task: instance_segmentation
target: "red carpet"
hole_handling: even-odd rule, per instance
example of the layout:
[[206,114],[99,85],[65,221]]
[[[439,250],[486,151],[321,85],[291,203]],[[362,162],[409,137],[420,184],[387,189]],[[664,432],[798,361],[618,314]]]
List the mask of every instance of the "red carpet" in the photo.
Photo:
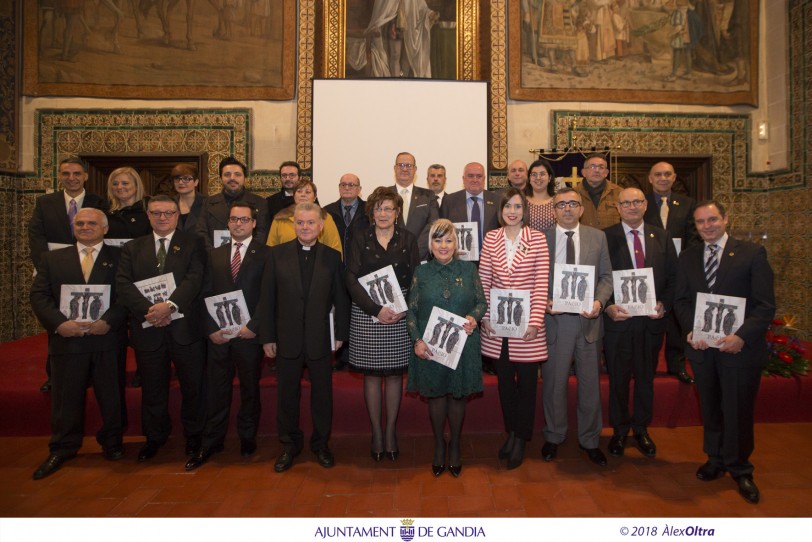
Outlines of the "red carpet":
[[[44,334],[0,345],[0,436],[33,436],[50,434],[50,395],[38,392],[39,387],[44,380],[45,338]],[[812,377],[786,379],[773,377],[762,379],[756,410],[756,422],[812,422]],[[701,424],[698,400],[694,387],[681,384],[675,379],[664,375],[664,363],[661,359],[660,372],[655,381],[655,408],[652,426],[684,426]],[[362,376],[342,371],[334,374],[334,416],[333,429],[335,434],[363,434],[369,431],[362,390]],[[485,375],[485,393],[469,403],[465,428],[467,432],[494,433],[502,430],[501,414],[496,387],[496,377]],[[403,400],[399,422],[399,431],[404,434],[431,434],[425,403],[418,398],[406,395]],[[276,377],[266,368],[262,381],[262,415],[259,433],[266,435],[275,433]],[[140,389],[127,388],[127,403],[130,421],[127,435],[140,435]],[[92,435],[101,422],[91,390],[88,392],[86,433]],[[175,434],[179,434],[179,389],[175,381],[171,389],[171,408]],[[303,388],[302,421],[304,432],[309,435],[309,387],[305,381]],[[570,426],[575,428],[575,378],[570,381]],[[608,396],[608,379],[602,376],[601,394],[604,404],[604,425],[606,425],[606,400]],[[127,382],[131,380],[135,367],[133,356],[130,351]],[[537,431],[544,425],[540,407],[536,417]],[[231,427],[233,429],[238,397],[235,392]]]

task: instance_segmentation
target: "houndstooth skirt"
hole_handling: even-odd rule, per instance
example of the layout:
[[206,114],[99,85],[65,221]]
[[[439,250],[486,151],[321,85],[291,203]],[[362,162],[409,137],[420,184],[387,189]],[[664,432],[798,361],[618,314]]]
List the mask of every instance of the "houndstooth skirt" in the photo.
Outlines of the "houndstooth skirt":
[[412,345],[406,326],[406,318],[402,319],[397,324],[387,325],[373,322],[372,318],[353,303],[351,314],[349,349],[349,362],[352,368],[368,375],[383,376],[405,373],[408,368]]

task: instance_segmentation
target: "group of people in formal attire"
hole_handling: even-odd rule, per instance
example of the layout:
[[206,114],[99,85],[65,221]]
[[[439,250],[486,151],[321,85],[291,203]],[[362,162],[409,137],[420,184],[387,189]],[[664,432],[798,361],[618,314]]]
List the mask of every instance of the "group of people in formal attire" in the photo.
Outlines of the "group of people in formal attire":
[[[125,166],[110,173],[107,202],[83,190],[88,175],[80,159],[68,158],[58,166],[63,190],[39,198],[29,226],[31,256],[37,268],[30,303],[48,335],[52,417],[50,455],[32,475],[39,480],[59,470],[82,446],[85,389],[92,384],[104,423],[96,436],[108,460],[123,458],[125,360],[128,346],[134,350],[142,393],[142,463],[157,455],[171,433],[168,398],[172,365],[180,385],[187,470],[195,470],[225,448],[235,372],[239,378],[240,407],[236,417],[242,457],[254,455],[261,407],[259,385],[264,355],[274,359],[278,383],[276,425],[282,449],[273,467],[278,473],[290,469],[306,444],[300,424],[301,381],[305,367],[309,375],[312,426],[309,447],[323,468],[336,464],[330,448],[333,370],[345,364],[363,374],[363,393],[371,429],[370,452],[372,461],[398,461],[397,421],[404,390],[425,400],[435,441],[431,469],[434,476],[462,474],[462,435],[467,401],[483,392],[483,370],[495,373],[506,438],[497,455],[510,470],[521,466],[534,429],[539,374],[544,422],[542,460],[553,461],[568,435],[568,386],[573,373],[577,381],[577,442],[590,461],[603,467],[609,462],[598,444],[603,427],[599,380],[604,362],[609,381],[610,456],[623,456],[630,436],[643,455],[654,458],[657,448],[648,432],[654,404],[654,375],[664,340],[669,371],[687,385],[696,382],[703,414],[705,462],[696,477],[709,481],[730,472],[747,501],[760,500],[751,462],[754,405],[766,352],[765,332],[774,312],[772,273],[763,247],[729,237],[727,211],[719,201],[699,202],[671,190],[677,177],[671,164],[659,162],[649,170],[650,194],[611,183],[605,155],[586,155],[580,185],[557,186],[552,165],[544,159],[509,164],[507,189],[487,191],[485,166],[474,162],[464,166],[463,189],[446,195],[445,166],[429,165],[426,189],[415,185],[417,163],[410,152],[395,157],[394,185],[375,188],[364,202],[360,178],[349,172],[339,179],[339,200],[320,208],[315,182],[303,179],[297,162],[280,165],[281,190],[267,199],[246,190],[246,166],[231,156],[219,164],[222,192],[205,198],[196,190],[200,179],[192,165],[178,164],[171,173],[176,195],[146,197],[138,172]],[[741,327],[713,344],[692,338],[697,293],[737,296],[747,301]],[[579,313],[553,310],[553,278],[556,265],[576,265],[593,268],[592,305]],[[656,306],[651,314],[633,317],[614,296],[613,271],[652,269]],[[62,303],[64,285],[108,286],[111,300],[98,320],[71,320]],[[527,293],[528,311],[514,313],[527,324],[516,334],[500,332],[505,310],[491,305],[493,290]],[[224,298],[240,291],[249,314],[230,327],[206,309],[206,298]],[[441,361],[436,338],[425,333],[438,309],[460,317],[439,340],[450,349],[462,343],[454,364]],[[458,226],[472,223],[479,260],[461,259]],[[159,280],[166,294],[152,295],[141,285]],[[695,376],[685,370],[687,356]],[[395,311],[394,298],[405,302]]]

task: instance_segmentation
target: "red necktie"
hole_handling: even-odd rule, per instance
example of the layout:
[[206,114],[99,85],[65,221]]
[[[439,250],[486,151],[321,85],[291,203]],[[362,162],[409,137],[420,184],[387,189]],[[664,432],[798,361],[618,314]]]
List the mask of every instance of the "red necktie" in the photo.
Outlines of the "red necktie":
[[639,236],[638,230],[630,230],[634,235],[634,239],[633,244],[635,259],[635,267],[639,269],[645,267],[645,258],[642,245]]
[[235,248],[234,255],[231,262],[231,272],[232,278],[235,282],[241,265],[241,261],[240,250],[242,243],[234,243]]

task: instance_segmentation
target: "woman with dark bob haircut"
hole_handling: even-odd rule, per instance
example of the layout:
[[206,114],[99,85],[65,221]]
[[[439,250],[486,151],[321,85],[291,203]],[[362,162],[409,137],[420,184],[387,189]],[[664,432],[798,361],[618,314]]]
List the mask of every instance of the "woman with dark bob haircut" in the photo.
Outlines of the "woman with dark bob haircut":
[[525,219],[525,224],[534,230],[541,231],[555,226],[555,216],[553,204],[553,197],[555,193],[555,173],[550,162],[544,159],[540,159],[533,162],[528,169],[528,182],[525,188],[525,194],[528,204],[528,214]]

